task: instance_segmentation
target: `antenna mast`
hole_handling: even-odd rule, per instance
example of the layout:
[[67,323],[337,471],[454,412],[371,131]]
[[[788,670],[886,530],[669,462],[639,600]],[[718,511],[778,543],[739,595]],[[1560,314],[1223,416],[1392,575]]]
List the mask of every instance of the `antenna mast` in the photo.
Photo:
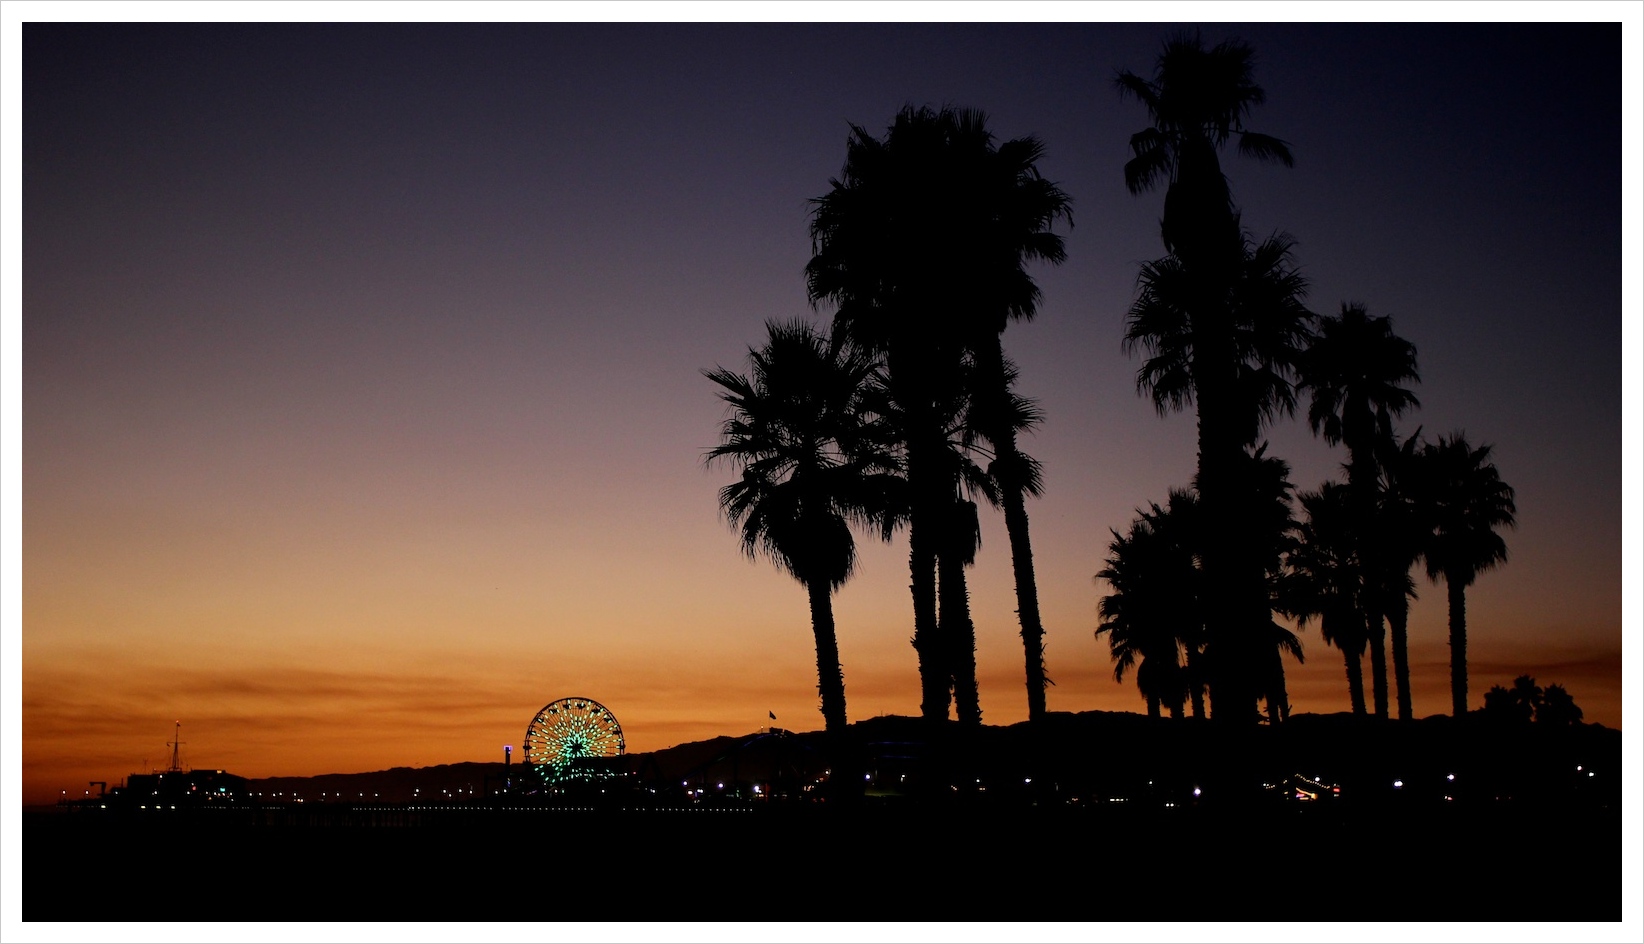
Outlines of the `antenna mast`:
[[180,721],[175,722],[174,740],[168,744],[173,747],[173,751],[170,772],[180,772],[179,757],[180,737]]

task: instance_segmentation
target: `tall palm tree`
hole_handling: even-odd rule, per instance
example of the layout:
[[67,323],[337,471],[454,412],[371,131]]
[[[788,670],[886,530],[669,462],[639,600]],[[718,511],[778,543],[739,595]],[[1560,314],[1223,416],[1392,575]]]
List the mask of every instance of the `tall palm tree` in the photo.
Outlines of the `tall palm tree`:
[[718,445],[707,452],[707,463],[730,462],[740,470],[740,478],[719,491],[719,505],[729,522],[738,529],[742,548],[750,556],[765,555],[807,588],[817,653],[818,686],[826,732],[842,733],[847,723],[845,693],[830,597],[851,575],[857,558],[851,523],[871,524],[888,539],[904,501],[894,459],[863,399],[875,366],[867,351],[819,335],[806,323],[770,324],[764,347],[748,350],[749,374],[719,368],[704,371],[731,408]]
[[1247,391],[1239,385],[1241,356],[1231,298],[1250,256],[1219,156],[1220,149],[1235,136],[1242,155],[1293,164],[1285,142],[1244,128],[1244,117],[1266,96],[1253,79],[1254,51],[1241,41],[1226,41],[1206,50],[1199,36],[1182,34],[1165,41],[1149,80],[1121,70],[1115,81],[1121,96],[1134,97],[1146,107],[1152,124],[1130,138],[1133,157],[1125,166],[1126,185],[1133,194],[1167,183],[1160,233],[1172,263],[1186,274],[1176,292],[1182,321],[1179,330],[1194,357],[1180,366],[1199,415],[1198,485],[1204,514],[1212,523],[1203,561],[1209,593],[1226,603],[1214,611],[1208,630],[1213,678],[1212,699],[1222,701],[1229,717],[1255,720],[1258,643],[1269,620],[1260,617],[1262,576],[1251,564],[1239,515],[1242,500],[1231,488],[1241,452],[1253,442]]
[[[1004,511],[1016,577],[1019,617],[1024,627],[1040,626],[1023,498],[1042,494],[1041,464],[1016,446],[1017,435],[1035,429],[1043,419],[1037,402],[1016,392],[1017,367],[999,350],[995,337],[993,362],[972,352],[964,363],[963,382],[958,389],[965,401],[951,404],[954,422],[949,428],[949,457],[959,472],[961,490],[968,498],[954,507],[955,558],[943,567],[951,569],[970,566],[981,543],[980,527],[974,499],[981,498]],[[963,612],[959,631],[944,633],[953,649],[955,700],[962,718],[980,715],[980,707],[966,705],[975,702],[974,634],[960,571],[939,581],[943,612]],[[1045,686],[1052,684],[1044,672],[1042,638],[1024,628],[1029,684],[1030,722],[1043,717]],[[994,395],[996,380],[1002,379],[1003,398]],[[958,588],[951,596],[948,587]]]
[[1316,491],[1299,493],[1298,499],[1304,515],[1295,525],[1296,540],[1287,554],[1287,577],[1279,608],[1296,619],[1302,628],[1317,616],[1324,643],[1337,647],[1343,654],[1352,711],[1358,716],[1366,713],[1362,665],[1367,630],[1357,608],[1362,574],[1354,557],[1357,542],[1352,533],[1353,518],[1347,500],[1346,485],[1327,481]]
[[1382,545],[1387,550],[1380,560],[1381,567],[1377,590],[1386,617],[1393,664],[1397,714],[1400,721],[1409,721],[1414,719],[1408,653],[1408,620],[1411,600],[1418,598],[1416,582],[1410,570],[1419,554],[1412,551],[1410,543],[1387,543]]
[[1414,433],[1389,451],[1382,462],[1382,481],[1376,519],[1380,527],[1377,544],[1380,569],[1379,592],[1391,636],[1398,716],[1401,721],[1414,720],[1410,682],[1407,635],[1409,603],[1418,596],[1412,570],[1421,554],[1426,533],[1432,530],[1424,509],[1412,493],[1409,481],[1420,441],[1420,427]]
[[1206,50],[1199,35],[1178,34],[1166,40],[1157,58],[1151,80],[1121,69],[1114,82],[1122,97],[1133,97],[1146,107],[1152,125],[1132,135],[1130,142],[1133,156],[1124,169],[1127,188],[1133,193],[1147,192],[1162,182],[1167,184],[1161,231],[1167,250],[1190,266],[1219,268],[1237,248],[1241,236],[1230,188],[1220,165],[1219,152],[1231,137],[1237,137],[1240,155],[1294,166],[1287,143],[1271,136],[1247,130],[1242,123],[1253,107],[1265,101],[1265,93],[1254,81],[1254,49],[1240,40],[1228,40]]
[[1058,218],[1071,222],[1071,199],[1058,186],[1042,177],[1037,166],[1045,149],[1035,136],[1012,139],[992,148],[990,135],[987,140],[969,139],[985,172],[976,174],[971,231],[952,233],[959,248],[971,257],[965,264],[976,275],[974,304],[955,312],[964,342],[975,360],[974,417],[979,433],[989,441],[993,457],[988,470],[997,483],[1010,546],[1024,659],[1029,721],[1039,721],[1045,715],[1048,680],[1045,667],[1044,643],[1025,497],[1039,494],[1040,482],[1032,460],[1019,451],[1016,436],[1019,428],[1013,385],[1016,372],[1003,353],[1002,336],[1008,322],[1031,320],[1042,294],[1024,267],[1029,260],[1057,264],[1066,260],[1062,237],[1050,230]]
[[1275,235],[1259,243],[1245,237],[1235,277],[1221,302],[1218,328],[1225,336],[1225,345],[1206,349],[1195,311],[1200,286],[1191,269],[1174,255],[1142,265],[1136,299],[1131,306],[1125,340],[1127,351],[1144,350],[1146,355],[1137,380],[1138,391],[1149,394],[1161,415],[1196,406],[1199,420],[1199,468],[1194,480],[1205,525],[1202,561],[1207,596],[1224,602],[1209,613],[1205,653],[1211,675],[1213,707],[1218,687],[1231,717],[1253,717],[1260,694],[1254,681],[1268,671],[1266,639],[1271,618],[1264,559],[1259,543],[1265,525],[1255,514],[1265,506],[1259,480],[1246,474],[1254,444],[1266,423],[1293,410],[1296,400],[1289,380],[1309,339],[1312,316],[1303,303],[1308,284],[1294,267],[1289,236]]
[[1362,304],[1343,303],[1339,316],[1319,318],[1315,337],[1302,359],[1298,386],[1312,392],[1308,416],[1310,428],[1330,445],[1346,444],[1349,455],[1347,466],[1349,502],[1358,521],[1355,531],[1362,543],[1356,554],[1363,569],[1361,618],[1366,622],[1366,638],[1371,645],[1374,711],[1378,717],[1388,717],[1384,616],[1388,605],[1381,593],[1386,538],[1380,517],[1382,462],[1394,445],[1392,420],[1420,403],[1404,383],[1418,381],[1415,345],[1393,333],[1390,316],[1371,317]]
[[944,384],[954,373],[960,360],[957,348],[940,329],[947,284],[936,258],[921,249],[938,244],[943,200],[919,170],[939,165],[942,136],[904,112],[883,142],[856,124],[851,127],[844,168],[826,195],[813,201],[812,235],[813,257],[805,269],[812,303],[833,303],[835,331],[880,354],[886,365],[886,390],[902,407],[901,431],[909,489],[910,588],[914,613],[913,646],[918,656],[922,691],[921,714],[928,720],[946,720],[951,699],[951,674],[937,619],[937,564],[943,520],[955,498],[943,468],[944,437],[940,406]]
[[[1054,221],[1068,216],[1069,198],[1036,170],[1043,146],[1031,136],[995,146],[982,112],[909,107],[898,114],[883,141],[852,125],[844,170],[826,195],[813,201],[813,257],[807,267],[810,298],[835,305],[835,324],[885,357],[892,389],[906,411],[908,474],[913,490],[910,560],[915,611],[915,647],[920,654],[926,718],[947,716],[939,652],[952,646],[937,639],[936,580],[931,574],[947,546],[953,549],[941,573],[962,575],[962,543],[934,540],[944,518],[956,514],[952,475],[941,474],[940,413],[961,360],[971,358],[976,416],[994,455],[992,473],[999,485],[1010,538],[1027,666],[1030,718],[1043,715],[1043,638],[1023,495],[1031,493],[1031,469],[1019,452],[1009,420],[1011,391],[999,336],[1008,321],[1032,317],[1040,294],[1023,266],[1034,259],[1058,264],[1065,256],[1060,237],[1049,231]],[[960,709],[964,720],[979,723],[979,714]]]
[[1472,447],[1462,431],[1423,447],[1412,483],[1420,501],[1431,513],[1433,526],[1422,553],[1429,578],[1436,582],[1442,578],[1447,588],[1451,661],[1452,709],[1456,718],[1467,713],[1467,636],[1465,592],[1479,574],[1507,561],[1507,545],[1497,529],[1516,527],[1514,490],[1502,480],[1491,459],[1491,445]]

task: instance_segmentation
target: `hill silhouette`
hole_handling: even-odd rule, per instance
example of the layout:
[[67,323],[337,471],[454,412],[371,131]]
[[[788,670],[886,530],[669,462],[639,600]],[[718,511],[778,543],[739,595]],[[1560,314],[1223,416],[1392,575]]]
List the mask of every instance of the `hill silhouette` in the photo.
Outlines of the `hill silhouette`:
[[[893,715],[855,723],[844,746],[822,733],[763,732],[713,738],[628,757],[636,790],[614,803],[546,802],[484,792],[503,783],[503,765],[474,763],[253,781],[266,806],[25,814],[24,920],[131,920],[186,885],[187,920],[557,921],[670,921],[782,921],[1619,920],[1621,908],[1620,732],[1598,726],[1499,725],[1477,716],[1390,723],[1349,715],[1297,716],[1281,727],[1233,734],[1205,723],[1086,711],[971,732]],[[1534,849],[1536,875],[1506,896],[1490,892],[1500,850]],[[819,778],[843,751],[851,751],[865,778],[859,795],[832,793]],[[93,895],[63,894],[69,876],[79,888],[90,871],[104,872]],[[1270,786],[1240,794],[1234,781],[1252,774]],[[1457,886],[1458,871],[1484,883]]]
[[[866,797],[892,803],[916,797],[919,785],[945,787],[949,797],[997,804],[1212,803],[1234,768],[1248,772],[1273,795],[1299,788],[1319,792],[1301,781],[1341,789],[1329,798],[1355,803],[1472,801],[1569,802],[1620,807],[1621,732],[1598,725],[1549,726],[1495,724],[1478,713],[1458,721],[1444,714],[1399,725],[1351,714],[1300,714],[1278,727],[1231,733],[1196,719],[1154,719],[1129,712],[1048,713],[1042,725],[985,726],[968,734],[955,721],[936,729],[916,717],[882,716],[850,724],[848,740],[818,732],[761,731],[697,741],[624,757],[631,781],[660,796],[704,801],[765,798],[774,785],[792,797],[812,796],[849,751],[862,766]],[[469,803],[507,792],[522,794],[534,785],[523,765],[473,762],[368,772],[254,779],[249,788],[267,800],[360,803]]]

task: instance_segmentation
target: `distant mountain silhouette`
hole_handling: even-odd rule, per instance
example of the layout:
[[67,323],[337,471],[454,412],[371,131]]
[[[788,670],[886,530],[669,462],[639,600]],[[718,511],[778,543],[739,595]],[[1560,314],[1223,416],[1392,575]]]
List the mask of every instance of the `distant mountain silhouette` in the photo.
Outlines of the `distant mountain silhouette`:
[[[891,802],[918,795],[917,785],[942,787],[929,793],[992,803],[1087,804],[1113,801],[1209,803],[1235,757],[1263,776],[1275,796],[1294,775],[1343,788],[1340,796],[1356,803],[1389,802],[1569,799],[1619,808],[1621,732],[1595,723],[1556,727],[1500,725],[1479,711],[1458,722],[1445,714],[1396,725],[1348,713],[1294,715],[1286,726],[1255,728],[1233,737],[1207,720],[1152,718],[1129,712],[1048,712],[1042,725],[985,726],[968,734],[956,721],[936,730],[920,717],[883,716],[850,724],[848,746],[863,764],[866,796]],[[630,781],[651,796],[696,802],[754,800],[753,785],[794,798],[821,795],[815,791],[842,749],[821,732],[774,731],[723,736],[625,756]],[[517,797],[533,787],[528,769],[499,762],[392,768],[375,772],[253,779],[248,788],[264,802],[469,803],[499,797],[508,778]]]
[[[879,717],[848,730],[865,778],[860,795],[803,789],[840,743],[823,732],[719,737],[629,757],[641,788],[612,811],[581,802],[542,806],[464,793],[474,801],[443,803],[444,793],[496,785],[503,764],[470,763],[254,782],[260,792],[285,794],[267,806],[169,811],[78,809],[25,814],[28,860],[23,913],[26,920],[129,920],[160,916],[181,887],[184,920],[558,920],[570,884],[601,919],[687,921],[966,921],[1353,920],[1371,900],[1377,920],[1614,921],[1621,910],[1620,732],[1598,726],[1500,723],[1482,713],[1401,723],[1350,715],[1298,715],[1276,728],[1245,728],[1110,712],[1050,713],[1034,725],[935,728],[920,718]],[[1550,843],[1558,862],[1508,895],[1455,893],[1454,863],[1528,841]],[[935,849],[946,865],[977,849],[993,856],[987,867],[944,869],[942,893],[907,876],[908,862],[921,849]],[[1272,781],[1256,798],[1225,787],[1226,770],[1252,770]],[[1227,881],[1186,886],[1170,876],[1186,867],[1224,870]],[[754,785],[822,801],[753,798]],[[441,803],[387,802],[411,791],[440,794]],[[635,800],[674,793],[651,809]]]

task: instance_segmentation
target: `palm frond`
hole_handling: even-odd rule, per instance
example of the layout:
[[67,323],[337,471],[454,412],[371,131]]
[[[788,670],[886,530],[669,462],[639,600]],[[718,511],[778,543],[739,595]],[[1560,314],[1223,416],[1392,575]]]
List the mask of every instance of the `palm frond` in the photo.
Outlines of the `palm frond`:
[[1276,161],[1287,167],[1294,167],[1294,160],[1287,143],[1277,138],[1264,134],[1246,131],[1239,134],[1238,150],[1241,156],[1249,157],[1263,161]]

